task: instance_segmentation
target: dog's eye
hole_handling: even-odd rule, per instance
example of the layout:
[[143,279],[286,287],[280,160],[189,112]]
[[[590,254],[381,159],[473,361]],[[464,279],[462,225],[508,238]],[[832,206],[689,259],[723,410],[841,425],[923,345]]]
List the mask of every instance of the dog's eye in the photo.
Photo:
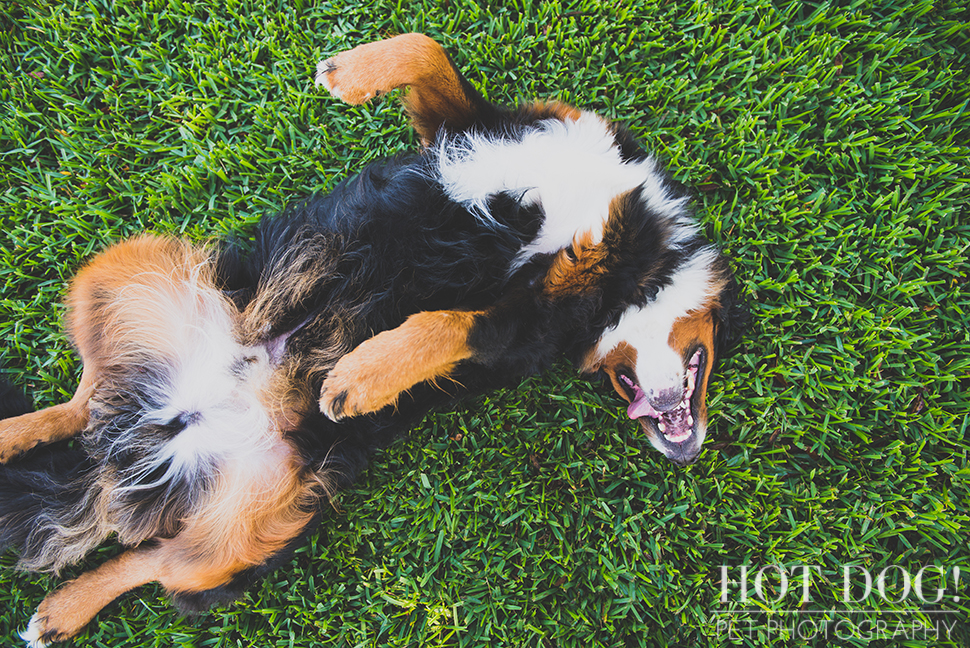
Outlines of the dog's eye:
[[571,262],[576,262],[578,258],[574,246],[569,246],[564,249],[564,251],[567,259]]

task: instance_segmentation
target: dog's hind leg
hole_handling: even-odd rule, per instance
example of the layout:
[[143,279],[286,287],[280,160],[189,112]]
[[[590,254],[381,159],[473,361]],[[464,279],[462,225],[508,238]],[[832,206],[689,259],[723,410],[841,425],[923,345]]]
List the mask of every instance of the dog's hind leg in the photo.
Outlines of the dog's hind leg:
[[27,628],[21,635],[31,648],[45,646],[51,642],[65,640],[75,635],[106,605],[131,589],[156,580],[164,573],[163,555],[155,548],[129,550],[95,569],[66,584],[46,597],[31,620]]
[[225,463],[204,504],[184,522],[184,529],[172,538],[154,538],[67,583],[44,599],[23,635],[32,648],[73,637],[104,607],[123,594],[141,585],[158,581],[173,598],[196,596],[232,584],[234,578],[246,570],[264,565],[304,531],[313,518],[313,509],[322,481],[329,479],[324,471],[310,476],[303,471],[299,460],[287,445],[279,443],[243,461]]
[[36,648],[71,638],[83,629],[103,608],[122,595],[140,586],[153,582],[160,582],[171,592],[202,590],[227,583],[238,568],[231,564],[213,564],[202,556],[192,556],[192,549],[204,553],[208,549],[217,554],[221,548],[188,546],[180,537],[169,540],[153,540],[138,548],[127,551],[98,567],[65,584],[44,598],[21,636],[31,648]]
[[96,387],[95,371],[85,366],[78,388],[70,401],[38,411],[25,414],[0,421],[0,462],[5,462],[17,455],[37,445],[70,438],[83,430],[88,420],[88,402]]
[[424,145],[430,144],[441,127],[458,132],[499,114],[500,110],[485,99],[461,74],[441,46],[426,35],[412,33],[358,46],[319,63],[317,67],[316,83],[323,85],[335,96],[351,104],[361,104],[376,96],[404,87],[410,88],[402,100]]
[[[129,550],[62,586],[44,599],[31,619],[27,628],[21,635],[31,648],[35,648],[71,638],[83,629],[100,610],[125,593],[139,586],[158,581],[171,591],[204,589],[206,581],[212,587],[228,582],[234,572],[230,567],[218,565],[206,571],[191,571],[192,560],[177,539],[174,544],[164,541],[150,541],[146,547]],[[191,573],[191,577],[186,578],[186,572]]]

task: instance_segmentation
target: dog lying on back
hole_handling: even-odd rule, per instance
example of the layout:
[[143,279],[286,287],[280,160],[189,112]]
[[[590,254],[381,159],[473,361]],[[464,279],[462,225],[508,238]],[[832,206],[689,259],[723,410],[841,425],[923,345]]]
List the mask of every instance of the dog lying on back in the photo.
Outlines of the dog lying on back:
[[604,371],[651,443],[679,465],[696,460],[707,429],[706,394],[713,366],[736,315],[733,278],[726,259],[702,238],[688,210],[688,200],[622,127],[561,103],[532,103],[512,110],[490,104],[462,77],[440,46],[425,36],[410,34],[358,47],[319,64],[317,82],[350,104],[399,88],[410,87],[403,99],[424,147],[419,154],[372,164],[327,195],[311,197],[260,223],[253,243],[204,248],[181,240],[144,235],[113,246],[93,259],[70,283],[66,326],[84,364],[77,392],[68,403],[0,421],[0,543],[17,547],[24,569],[55,571],[79,560],[113,533],[129,550],[48,595],[22,635],[32,647],[75,636],[104,605],[132,588],[158,580],[181,609],[194,611],[232,600],[282,562],[309,530],[328,496],[354,479],[374,449],[384,446],[432,407],[462,394],[513,384],[565,355],[586,372]]

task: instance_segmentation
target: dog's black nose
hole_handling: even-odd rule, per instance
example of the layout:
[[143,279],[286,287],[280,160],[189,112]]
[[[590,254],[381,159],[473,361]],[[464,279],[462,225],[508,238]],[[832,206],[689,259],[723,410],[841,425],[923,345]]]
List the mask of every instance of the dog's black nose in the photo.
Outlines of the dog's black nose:
[[647,399],[651,406],[658,411],[665,412],[673,409],[680,404],[683,398],[683,389],[679,387],[672,387],[667,389],[655,390],[651,390],[646,393]]

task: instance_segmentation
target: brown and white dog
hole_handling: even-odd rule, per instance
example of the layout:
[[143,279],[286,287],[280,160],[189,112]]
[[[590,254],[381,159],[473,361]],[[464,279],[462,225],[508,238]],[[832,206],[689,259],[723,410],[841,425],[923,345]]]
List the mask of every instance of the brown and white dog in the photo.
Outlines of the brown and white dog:
[[282,562],[308,531],[331,493],[353,480],[371,453],[411,426],[430,407],[463,394],[515,383],[566,355],[585,372],[604,371],[651,443],[677,464],[696,460],[707,429],[706,395],[714,363],[737,313],[733,279],[726,259],[702,237],[688,210],[688,198],[620,126],[562,103],[534,103],[511,109],[490,104],[463,78],[440,46],[423,35],[409,34],[352,49],[318,64],[317,82],[353,104],[407,86],[404,102],[424,147],[419,154],[373,163],[326,195],[313,196],[262,222],[252,243],[204,247],[148,234],[116,245],[97,256],[70,282],[67,328],[84,364],[80,385],[70,402],[0,421],[0,544],[16,546],[26,569],[55,571],[78,560],[113,534],[130,549],[44,599],[23,635],[32,647],[72,637],[115,597],[146,582],[159,581],[181,609],[198,610],[231,600]]

